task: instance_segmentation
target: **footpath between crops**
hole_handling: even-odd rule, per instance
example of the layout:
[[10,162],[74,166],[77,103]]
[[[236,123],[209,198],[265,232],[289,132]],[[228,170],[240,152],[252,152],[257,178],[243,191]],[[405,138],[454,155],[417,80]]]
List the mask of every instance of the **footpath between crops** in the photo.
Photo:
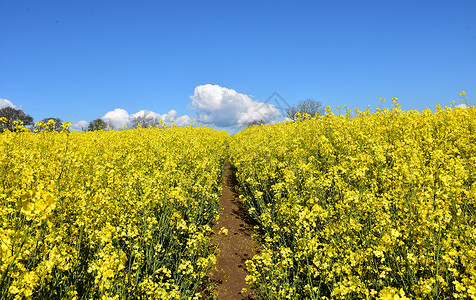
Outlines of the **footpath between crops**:
[[[229,162],[225,163],[222,181],[222,193],[220,200],[222,210],[218,221],[213,228],[214,235],[211,241],[215,244],[220,243],[216,266],[211,270],[210,275],[211,289],[212,298],[228,300],[237,299],[256,299],[252,291],[245,280],[247,274],[245,261],[252,258],[258,250],[257,243],[252,239],[253,227],[248,214],[239,199],[236,190],[236,178]],[[223,226],[229,231],[227,235],[219,235],[218,233]],[[248,291],[245,293],[241,293],[244,288]]]

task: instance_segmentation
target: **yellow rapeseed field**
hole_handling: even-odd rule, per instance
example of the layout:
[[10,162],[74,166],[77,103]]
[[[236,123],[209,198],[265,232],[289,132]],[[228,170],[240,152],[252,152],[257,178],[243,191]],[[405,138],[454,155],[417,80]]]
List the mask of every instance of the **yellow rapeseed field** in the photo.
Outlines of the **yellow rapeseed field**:
[[226,155],[228,134],[214,129],[190,126],[182,128],[162,126],[155,128],[115,131],[102,131],[78,133],[40,131],[39,133],[23,132],[4,132],[0,137],[0,299],[197,299],[204,288],[203,279],[215,261],[215,252],[209,245],[210,223],[217,218],[220,176]]
[[249,127],[230,137],[226,132],[196,126],[144,128],[116,131],[68,132],[66,123],[62,132],[50,131],[54,124],[38,124],[39,131],[22,130],[0,133],[0,299],[200,299],[206,289],[207,273],[216,261],[216,247],[210,244],[211,225],[219,213],[220,177],[225,160],[229,158],[236,172],[242,200],[259,228],[260,252],[247,262],[247,281],[261,299],[476,299],[476,108],[437,107],[436,111],[402,111],[395,98],[392,108],[371,112],[338,108],[336,115],[328,106],[324,115],[314,118],[303,116],[296,121]]
[[476,108],[437,107],[436,111],[402,111],[395,98],[392,108],[374,112],[350,110],[334,114],[328,106],[325,114],[317,118],[302,117],[299,121],[250,127],[234,135],[230,144],[230,160],[236,169],[243,200],[264,234],[261,238],[261,252],[246,263],[250,274],[247,279],[261,299],[476,299]]

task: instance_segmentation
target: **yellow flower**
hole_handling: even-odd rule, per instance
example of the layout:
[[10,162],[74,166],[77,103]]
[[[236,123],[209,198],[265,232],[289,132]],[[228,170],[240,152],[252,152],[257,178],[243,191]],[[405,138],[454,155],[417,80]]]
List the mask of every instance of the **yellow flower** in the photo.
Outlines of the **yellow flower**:
[[379,298],[377,299],[382,300],[402,300],[411,299],[407,297],[406,298],[404,290],[402,289],[398,290],[395,288],[391,287],[387,287],[380,291]]
[[219,234],[220,235],[222,234],[226,236],[227,234],[228,236],[228,229],[227,229],[224,227],[222,227],[219,231],[218,235]]

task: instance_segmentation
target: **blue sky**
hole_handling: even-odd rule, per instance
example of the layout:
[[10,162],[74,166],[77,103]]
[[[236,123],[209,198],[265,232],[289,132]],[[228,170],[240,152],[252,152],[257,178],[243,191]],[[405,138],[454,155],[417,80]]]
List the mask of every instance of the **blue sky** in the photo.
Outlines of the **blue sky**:
[[[88,122],[115,110],[130,116],[144,110],[154,112],[153,116],[175,120],[184,116],[196,121],[206,121],[216,127],[236,126],[276,90],[291,106],[307,98],[313,98],[331,107],[346,105],[351,108],[378,107],[380,97],[386,97],[388,107],[393,96],[399,98],[403,109],[433,108],[439,103],[447,106],[450,100],[458,100],[460,91],[465,90],[472,105],[476,88],[476,0],[430,1],[265,1],[200,0],[186,1],[94,1],[84,0],[52,1],[0,0],[0,99],[22,109],[37,121],[47,117],[57,117],[75,123],[83,120]],[[262,113],[271,118],[277,116],[272,107],[266,106]],[[167,115],[176,110],[176,116]]]

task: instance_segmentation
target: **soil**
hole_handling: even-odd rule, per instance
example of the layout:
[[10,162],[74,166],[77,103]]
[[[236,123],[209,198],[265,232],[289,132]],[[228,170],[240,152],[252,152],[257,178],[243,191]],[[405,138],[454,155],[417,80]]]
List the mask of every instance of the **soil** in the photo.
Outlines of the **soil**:
[[[219,252],[216,265],[209,273],[213,298],[218,299],[230,300],[239,299],[257,299],[250,287],[245,280],[247,274],[245,261],[253,257],[257,252],[257,243],[252,239],[253,229],[254,225],[238,197],[236,186],[237,184],[235,175],[228,161],[224,167],[222,187],[222,194],[220,198],[222,209],[218,222],[214,225],[212,241],[215,245],[219,243]],[[227,235],[217,234],[223,226],[229,231]],[[247,293],[241,293],[243,288],[247,289]]]

